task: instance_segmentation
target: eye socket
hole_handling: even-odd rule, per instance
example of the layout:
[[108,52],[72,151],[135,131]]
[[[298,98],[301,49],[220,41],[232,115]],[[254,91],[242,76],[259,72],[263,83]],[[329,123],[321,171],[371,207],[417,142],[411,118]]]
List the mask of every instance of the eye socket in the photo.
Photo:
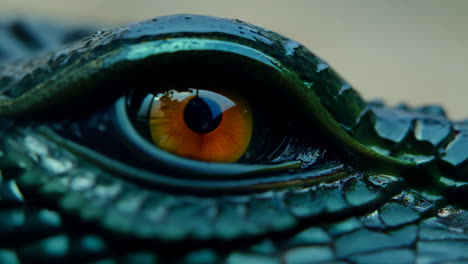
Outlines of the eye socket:
[[198,160],[217,162],[233,162],[239,159],[245,152],[251,140],[253,121],[249,104],[240,98],[234,100],[232,96],[228,97],[216,92],[200,89],[190,88],[186,90],[172,90],[159,93],[153,97],[148,112],[148,123],[152,141],[160,148],[172,153],[185,157]]
[[[54,126],[54,131],[73,142],[67,143],[68,148],[122,176],[140,182],[177,189],[195,189],[199,191],[246,191],[301,184],[305,181],[319,181],[324,178],[330,179],[341,178],[344,167],[340,157],[330,146],[321,132],[301,109],[302,104],[295,105],[293,98],[297,98],[299,88],[303,89],[304,84],[276,60],[248,47],[233,43],[214,40],[175,39],[168,41],[144,43],[145,48],[136,45],[114,57],[113,53],[99,60],[108,68],[94,68],[97,64],[89,64],[93,68],[84,75],[90,84],[87,89],[94,87],[99,91],[99,98],[105,98],[109,104],[99,103],[101,110],[85,113],[80,117],[71,119],[69,124]],[[169,91],[187,92],[190,87],[219,94],[249,109],[252,116],[251,135],[246,151],[240,151],[229,160],[209,161],[168,152],[154,143],[150,121],[150,115],[154,98]],[[182,49],[197,49],[196,41],[200,41],[202,50],[185,51]],[[149,56],[153,51],[157,54]],[[190,45],[180,45],[186,42]]]

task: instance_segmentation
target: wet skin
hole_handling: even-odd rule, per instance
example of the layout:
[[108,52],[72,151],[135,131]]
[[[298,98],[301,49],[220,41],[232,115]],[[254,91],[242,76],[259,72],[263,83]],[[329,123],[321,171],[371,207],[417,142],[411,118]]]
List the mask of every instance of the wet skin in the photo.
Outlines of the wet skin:
[[[380,102],[366,102],[326,63],[298,43],[270,31],[240,21],[193,15],[177,15],[148,20],[110,30],[100,31],[62,48],[46,53],[38,52],[54,44],[79,37],[84,31],[65,31],[18,23],[4,23],[1,29],[0,72],[0,236],[0,263],[299,263],[464,263],[468,261],[468,216],[466,200],[468,196],[468,122],[450,122],[438,106],[409,107],[404,105],[389,107]],[[262,135],[252,137],[247,154],[236,163],[218,163],[192,160],[168,153],[154,146],[137,125],[134,108],[153,86],[170,86],[175,83],[222,86],[243,94],[259,113],[254,126]]]

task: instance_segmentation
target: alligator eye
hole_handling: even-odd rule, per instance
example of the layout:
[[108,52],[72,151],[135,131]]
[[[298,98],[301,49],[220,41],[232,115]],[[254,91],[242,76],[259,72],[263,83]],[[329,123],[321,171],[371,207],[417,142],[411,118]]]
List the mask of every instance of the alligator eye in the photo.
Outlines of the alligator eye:
[[245,152],[250,141],[252,133],[252,115],[248,103],[240,99],[236,99],[211,91],[191,88],[184,91],[171,90],[160,93],[150,99],[152,104],[147,111],[147,120],[152,140],[158,147],[172,153],[185,157],[198,160],[221,162],[232,162],[238,160]]
[[[105,171],[126,179],[160,188],[206,192],[246,192],[339,179],[347,176],[345,162],[349,148],[364,152],[344,129],[354,125],[336,121],[357,119],[365,107],[358,96],[331,70],[324,70],[325,64],[298,44],[271,33],[263,36],[254,30],[247,34],[233,21],[216,22],[209,18],[204,26],[210,32],[213,25],[221,25],[222,35],[198,33],[193,22],[178,16],[182,20],[172,23],[169,37],[157,21],[148,21],[150,31],[140,31],[144,26],[124,32],[116,40],[104,40],[89,50],[77,48],[76,59],[57,63],[61,69],[50,79],[46,73],[38,75],[37,85],[30,89],[22,86],[9,95],[13,98],[0,106],[0,113],[17,116],[40,115],[48,121],[39,127],[41,135],[91,164],[96,164]],[[22,91],[26,91],[23,96],[14,97]],[[338,103],[334,102],[341,96],[345,98]],[[82,103],[86,97],[86,108]],[[179,21],[183,26],[177,29]]]
[[[278,171],[310,166],[315,160],[299,160],[300,151],[290,151],[293,146],[303,145],[318,148],[317,139],[307,136],[307,126],[301,125],[303,119],[294,106],[282,97],[278,96],[280,87],[274,82],[255,71],[248,72],[243,69],[250,62],[234,61],[228,65],[223,65],[213,56],[205,56],[202,63],[200,59],[184,60],[177,64],[173,62],[161,65],[153,65],[139,73],[120,85],[133,88],[110,107],[108,120],[114,120],[113,130],[120,134],[112,145],[100,148],[100,152],[138,167],[147,168],[151,170],[166,168],[171,171],[176,170],[179,176],[187,174],[201,176],[212,175],[220,179],[224,175],[242,175],[264,171]],[[125,146],[124,151],[116,151],[116,146]],[[156,75],[162,76],[156,79],[143,78]],[[109,142],[110,135],[106,135],[106,139],[98,142]],[[117,152],[124,153],[117,158]],[[96,130],[92,124],[90,130]]]

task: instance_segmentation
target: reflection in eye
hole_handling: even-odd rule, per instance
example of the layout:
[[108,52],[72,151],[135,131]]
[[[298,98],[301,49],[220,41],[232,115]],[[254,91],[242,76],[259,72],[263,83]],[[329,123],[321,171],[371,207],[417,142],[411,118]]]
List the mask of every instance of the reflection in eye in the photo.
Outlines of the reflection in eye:
[[238,160],[245,152],[251,139],[253,126],[252,115],[248,103],[240,99],[232,99],[218,93],[205,90],[189,89],[185,91],[172,90],[161,93],[154,97],[149,113],[149,128],[152,140],[160,148],[178,155],[189,158],[199,160],[221,162],[232,162]]

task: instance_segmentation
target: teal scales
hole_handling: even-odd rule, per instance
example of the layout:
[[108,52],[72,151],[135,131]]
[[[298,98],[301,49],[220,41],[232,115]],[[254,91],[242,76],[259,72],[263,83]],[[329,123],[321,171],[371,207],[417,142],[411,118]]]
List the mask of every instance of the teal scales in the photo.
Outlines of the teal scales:
[[[366,102],[326,63],[298,43],[270,31],[236,20],[190,15],[175,15],[148,20],[110,30],[102,30],[62,48],[60,44],[85,35],[86,29],[66,30],[53,26],[4,22],[0,28],[0,86],[0,166],[1,174],[0,197],[0,263],[68,262],[121,263],[380,263],[466,263],[468,259],[468,214],[466,210],[468,191],[468,123],[449,121],[439,106],[409,107],[405,105],[390,107],[380,102]],[[265,89],[251,92],[268,94],[263,99],[280,98],[297,113],[296,119],[314,128],[307,133],[312,142],[318,135],[326,141],[317,162],[302,168],[309,152],[303,149],[272,164],[217,164],[188,160],[156,150],[144,152],[154,154],[154,162],[142,164],[125,156],[102,151],[117,144],[83,139],[82,134],[111,140],[108,130],[116,124],[128,138],[132,149],[140,149],[137,138],[125,113],[125,104],[115,100],[134,88],[116,84],[115,80],[137,84],[146,82],[135,77],[152,66],[162,70],[168,65],[188,65],[222,67],[265,83]],[[107,110],[92,111],[100,108],[101,101],[111,107]],[[82,108],[83,99],[94,107]],[[53,46],[54,52],[37,52]]]

